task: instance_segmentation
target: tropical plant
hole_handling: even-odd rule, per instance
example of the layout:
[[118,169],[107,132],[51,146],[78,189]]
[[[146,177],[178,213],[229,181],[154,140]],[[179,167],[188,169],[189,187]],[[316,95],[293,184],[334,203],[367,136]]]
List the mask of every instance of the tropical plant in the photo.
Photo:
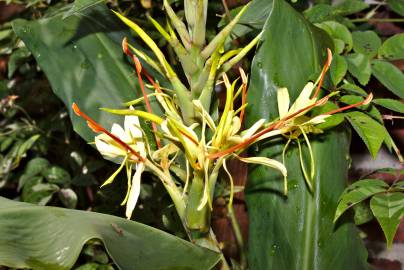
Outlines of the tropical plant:
[[[127,218],[131,218],[141,192],[142,175],[158,180],[169,195],[187,237],[193,244],[138,223],[100,214],[33,206],[2,200],[0,228],[6,232],[17,231],[16,237],[10,238],[11,233],[0,234],[0,245],[10,245],[10,250],[0,251],[1,264],[16,267],[30,267],[36,269],[64,269],[72,267],[83,245],[92,237],[101,240],[117,266],[122,269],[210,269],[221,259],[221,269],[231,269],[210,226],[214,198],[221,197],[226,199],[229,215],[234,216],[232,205],[233,195],[237,190],[226,164],[231,159],[252,164],[246,193],[250,211],[249,269],[322,269],[335,268],[362,269],[367,267],[365,251],[352,222],[333,223],[349,207],[373,195],[371,208],[385,230],[389,244],[402,214],[402,190],[399,183],[389,188],[378,182],[379,189],[368,192],[366,187],[346,190],[337,204],[346,183],[349,148],[349,130],[344,122],[345,117],[364,140],[374,157],[383,142],[401,157],[397,147],[385,128],[372,101],[373,96],[355,85],[355,79],[365,85],[364,70],[356,64],[359,57],[368,64],[375,55],[366,51],[369,33],[358,33],[354,57],[350,54],[349,31],[335,21],[317,21],[317,28],[283,0],[265,1],[257,0],[228,15],[229,23],[208,42],[206,28],[208,1],[184,1],[184,22],[167,0],[163,3],[168,19],[164,26],[147,14],[148,20],[161,35],[179,60],[178,66],[142,28],[140,23],[116,12],[114,16],[100,1],[77,0],[73,6],[63,8],[51,16],[34,22],[14,21],[13,28],[46,73],[55,92],[69,108],[74,128],[85,140],[95,143],[95,147],[107,159],[119,164],[116,172],[106,179],[102,187],[113,183],[124,167],[127,175],[127,194],[122,196]],[[243,48],[232,48],[231,38],[259,28],[257,35]],[[256,47],[250,81],[242,68],[231,68]],[[387,40],[378,54],[387,58],[401,57],[396,41]],[[323,5],[335,12],[334,18],[343,18],[354,5],[343,4],[337,7]],[[388,76],[378,75],[377,66],[373,74],[395,93],[401,91]],[[118,21],[116,17],[128,25],[147,46],[149,50],[143,48]],[[226,92],[224,108],[220,112],[215,90],[221,88]],[[379,100],[374,103],[400,110],[403,104],[392,100]],[[41,252],[36,253],[33,247],[47,245],[59,230],[65,234]],[[247,269],[246,258],[243,252],[239,264],[232,260],[232,269]],[[32,231],[36,236],[27,242],[24,231]],[[219,181],[227,187],[220,192],[215,188]],[[229,76],[235,69],[238,77],[231,82]],[[135,80],[131,79],[131,63],[136,71]],[[242,251],[244,243],[240,235],[237,240]],[[249,148],[249,158],[239,155]],[[392,210],[386,218],[383,209]],[[239,231],[237,222],[233,222],[234,230]],[[315,17],[310,9],[305,15]],[[101,134],[94,137],[90,130]],[[221,179],[221,169],[227,174]],[[142,245],[142,249],[132,249],[137,245]],[[245,117],[247,129],[242,128]],[[403,74],[395,72],[395,79]],[[331,76],[326,75],[331,65]],[[188,250],[187,256],[178,255]],[[67,240],[70,251],[65,250]],[[23,224],[22,229],[14,224]]]

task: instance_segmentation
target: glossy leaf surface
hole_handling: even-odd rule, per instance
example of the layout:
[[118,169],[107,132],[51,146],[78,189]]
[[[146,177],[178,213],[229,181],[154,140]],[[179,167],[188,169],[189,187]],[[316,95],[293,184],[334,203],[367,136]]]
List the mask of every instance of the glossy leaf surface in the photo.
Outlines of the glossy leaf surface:
[[71,269],[78,257],[85,243],[91,239],[98,239],[103,242],[108,252],[118,267],[125,270],[138,269],[148,270],[165,269],[169,270],[180,269],[194,270],[210,269],[218,262],[219,255],[206,249],[198,247],[179,238],[145,225],[132,221],[108,215],[91,212],[74,210],[52,207],[44,207],[13,201],[0,197],[0,246],[5,248],[0,249],[0,265],[18,268],[32,268],[38,270],[58,270]]
[[[343,130],[335,130],[311,140],[316,165],[315,190],[313,194],[308,191],[302,174],[296,144],[292,145],[286,156],[286,164],[288,171],[289,192],[287,198],[282,195],[282,175],[259,166],[250,166],[246,196],[250,220],[249,251],[249,269],[260,270],[275,269],[280,270],[367,269],[366,251],[358,235],[353,223],[347,220],[334,227],[333,220],[339,196],[343,192],[347,178],[349,139],[345,126]],[[327,47],[331,47],[332,42],[324,33],[314,27],[284,1],[275,0],[269,17],[264,28],[263,40],[253,61],[252,71],[248,96],[248,127],[261,118],[272,119],[277,117],[276,91],[278,87],[288,87],[292,99],[296,98],[309,79],[315,79],[320,72]],[[285,141],[281,138],[278,142],[264,143],[257,146],[254,155],[266,156],[280,160]]]
[[[125,102],[142,96],[131,67],[122,53],[121,42],[124,36],[130,37],[130,33],[103,4],[89,7],[77,15],[62,19],[65,12],[61,11],[55,16],[31,22],[19,20],[14,23],[13,27],[15,31],[35,57],[39,65],[49,79],[53,90],[69,109],[70,115],[75,131],[88,141],[93,141],[95,135],[86,125],[85,121],[74,115],[71,109],[72,102],[76,102],[81,109],[109,130],[113,123],[121,123],[123,118],[100,111],[100,107],[118,108]],[[158,114],[158,105],[153,101],[154,109]]]

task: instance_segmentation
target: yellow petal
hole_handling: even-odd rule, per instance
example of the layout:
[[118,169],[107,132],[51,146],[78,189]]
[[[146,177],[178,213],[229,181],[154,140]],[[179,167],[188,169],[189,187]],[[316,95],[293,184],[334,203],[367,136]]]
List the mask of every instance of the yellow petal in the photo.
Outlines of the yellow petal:
[[276,160],[264,157],[254,157],[244,158],[237,156],[238,159],[243,162],[247,163],[258,164],[273,168],[278,170],[283,174],[281,175],[287,176],[287,170],[285,166],[280,162]]
[[289,109],[290,101],[289,93],[287,88],[279,88],[277,92],[277,100],[278,104],[279,118],[281,119],[287,115]]

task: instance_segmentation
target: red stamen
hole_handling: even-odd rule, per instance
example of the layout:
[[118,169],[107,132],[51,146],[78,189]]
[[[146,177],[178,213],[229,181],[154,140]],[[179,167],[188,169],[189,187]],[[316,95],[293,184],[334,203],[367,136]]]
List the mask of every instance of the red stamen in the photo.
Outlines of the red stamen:
[[146,161],[145,160],[144,158],[131,147],[116,136],[108,131],[95,121],[86,114],[80,110],[76,103],[72,103],[72,108],[76,115],[83,118],[87,121],[88,126],[94,131],[98,133],[104,133],[107,135],[119,144],[124,148],[135,156],[142,162]]
[[323,114],[324,115],[330,115],[344,111],[352,108],[364,105],[368,105],[371,101],[373,99],[373,95],[371,92],[366,99],[360,102],[350,105],[337,109],[333,110]]
[[327,48],[327,60],[323,68],[322,72],[320,76],[320,80],[317,87],[316,91],[313,96],[313,98],[316,98],[318,95],[320,90],[323,83],[324,78],[326,73],[330,66],[332,61],[332,54],[331,50]]
[[[145,90],[143,80],[141,75],[142,71],[142,67],[141,63],[137,57],[129,50],[128,45],[127,38],[124,38],[122,42],[122,48],[125,54],[126,54],[131,57],[135,64],[135,67],[139,83],[145,102],[147,111],[150,113],[153,113],[150,104],[147,94]],[[155,134],[156,143],[158,148],[161,148],[160,139],[157,135],[157,127],[156,123],[152,122],[152,128],[156,135]]]

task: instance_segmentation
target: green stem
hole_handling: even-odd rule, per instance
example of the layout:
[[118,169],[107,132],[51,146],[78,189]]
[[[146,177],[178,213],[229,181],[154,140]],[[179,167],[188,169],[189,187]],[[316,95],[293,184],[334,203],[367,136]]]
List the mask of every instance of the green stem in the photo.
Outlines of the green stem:
[[239,250],[240,254],[240,269],[243,270],[247,269],[247,262],[246,249],[244,244],[243,237],[241,231],[240,226],[235,215],[233,205],[229,205],[228,208],[228,215],[230,219],[233,230]]
[[384,18],[379,19],[375,18],[361,18],[357,19],[351,19],[350,21],[355,23],[356,22],[370,22],[368,21],[375,22],[404,22],[404,19],[396,18],[388,18],[382,19]]

